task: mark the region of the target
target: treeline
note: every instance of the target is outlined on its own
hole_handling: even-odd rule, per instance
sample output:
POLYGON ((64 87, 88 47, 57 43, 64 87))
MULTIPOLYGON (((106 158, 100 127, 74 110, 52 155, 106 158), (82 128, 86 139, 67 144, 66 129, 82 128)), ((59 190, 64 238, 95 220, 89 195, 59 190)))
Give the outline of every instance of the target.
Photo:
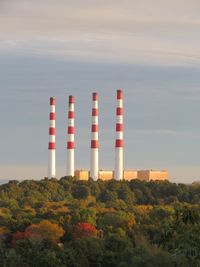
POLYGON ((146 182, 137 180, 123 181, 78 181, 74 178, 64 177, 59 180, 55 179, 44 179, 39 181, 27 180, 21 182, 13 181, 0 186, 0 267, 37 267, 78 266, 82 267, 89 266, 112 266, 159 267, 200 266, 200 219, 199 215, 200 207, 200 184, 188 185, 157 181, 146 182))

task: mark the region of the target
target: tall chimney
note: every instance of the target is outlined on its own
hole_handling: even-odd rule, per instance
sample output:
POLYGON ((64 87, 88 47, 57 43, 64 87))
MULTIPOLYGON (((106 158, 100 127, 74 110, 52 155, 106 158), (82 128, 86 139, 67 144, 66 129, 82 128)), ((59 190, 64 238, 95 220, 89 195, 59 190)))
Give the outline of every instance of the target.
POLYGON ((67 151, 67 176, 74 176, 74 96, 70 95, 69 97, 68 114, 68 134, 67 151))
POLYGON ((50 111, 49 120, 50 120, 49 127, 49 143, 48 148, 49 152, 48 165, 48 178, 50 178, 55 177, 56 173, 56 169, 55 162, 56 161, 55 156, 55 151, 56 147, 55 142, 55 106, 55 99, 54 97, 50 97, 50 111))
POLYGON ((114 176, 115 180, 122 180, 123 178, 123 94, 122 90, 117 90, 117 99, 116 118, 116 134, 115 153, 115 171, 114 176))
POLYGON ((98 134, 98 93, 94 92, 92 95, 92 117, 91 136, 91 151, 90 170, 90 177, 94 180, 96 181, 98 178, 99 170, 98 149, 99 151, 98 134))

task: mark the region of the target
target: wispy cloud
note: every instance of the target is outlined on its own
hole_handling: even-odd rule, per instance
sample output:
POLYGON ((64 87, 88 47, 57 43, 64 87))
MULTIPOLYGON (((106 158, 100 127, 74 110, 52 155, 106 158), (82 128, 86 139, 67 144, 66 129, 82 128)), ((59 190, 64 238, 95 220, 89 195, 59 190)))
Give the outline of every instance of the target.
POLYGON ((22 53, 35 54, 57 57, 58 58, 89 61, 142 63, 149 64, 186 65, 200 65, 200 35, 199 31, 200 21, 198 11, 200 7, 200 3, 194 0, 189 2, 184 0, 168 1, 132 1, 128 0, 124 1, 94 1, 88 0, 83 2, 79 0, 74 3, 70 1, 43 1, 41 2, 20 0, 18 1, 6 1, 1 9, 0 24, 1 37, 0 50, 22 53))

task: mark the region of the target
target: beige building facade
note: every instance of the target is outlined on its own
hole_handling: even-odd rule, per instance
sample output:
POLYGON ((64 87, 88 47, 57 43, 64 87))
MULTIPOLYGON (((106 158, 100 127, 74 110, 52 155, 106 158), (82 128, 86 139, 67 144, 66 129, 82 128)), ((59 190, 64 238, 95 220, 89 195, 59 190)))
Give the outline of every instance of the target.
POLYGON ((138 179, 141 180, 149 181, 152 180, 169 180, 169 175, 167 170, 139 170, 138 173, 138 179))
MULTIPOLYGON (((167 170, 124 170, 123 175, 123 179, 128 181, 133 179, 137 179, 146 181, 155 180, 159 180, 163 181, 165 180, 169 180, 169 174, 167 170)), ((109 180, 114 179, 114 171, 110 170, 100 170, 99 173, 99 179, 104 180, 109 180)), ((87 181, 88 180, 90 176, 90 172, 87 170, 76 170, 75 173, 75 177, 79 180, 83 180, 87 181)))
POLYGON ((89 178, 89 171, 87 170, 75 170, 75 177, 79 180, 86 180, 86 182, 89 178))
POLYGON ((104 180, 110 180, 114 178, 114 171, 108 170, 100 170, 99 173, 99 179, 104 180))
POLYGON ((128 181, 133 179, 137 179, 138 175, 138 171, 136 170, 124 170, 123 174, 123 178, 124 180, 128 180, 128 181))

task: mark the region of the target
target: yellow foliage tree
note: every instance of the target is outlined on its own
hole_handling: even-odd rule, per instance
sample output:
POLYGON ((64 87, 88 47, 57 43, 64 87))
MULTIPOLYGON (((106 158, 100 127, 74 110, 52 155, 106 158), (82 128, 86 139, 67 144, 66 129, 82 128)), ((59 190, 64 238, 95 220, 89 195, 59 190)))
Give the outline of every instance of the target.
POLYGON ((31 232, 37 236, 38 235, 39 235, 43 238, 49 240, 53 242, 58 242, 61 236, 62 237, 64 233, 64 229, 57 224, 51 222, 47 220, 43 220, 38 224, 33 224, 26 229, 29 231, 33 231, 31 232))

